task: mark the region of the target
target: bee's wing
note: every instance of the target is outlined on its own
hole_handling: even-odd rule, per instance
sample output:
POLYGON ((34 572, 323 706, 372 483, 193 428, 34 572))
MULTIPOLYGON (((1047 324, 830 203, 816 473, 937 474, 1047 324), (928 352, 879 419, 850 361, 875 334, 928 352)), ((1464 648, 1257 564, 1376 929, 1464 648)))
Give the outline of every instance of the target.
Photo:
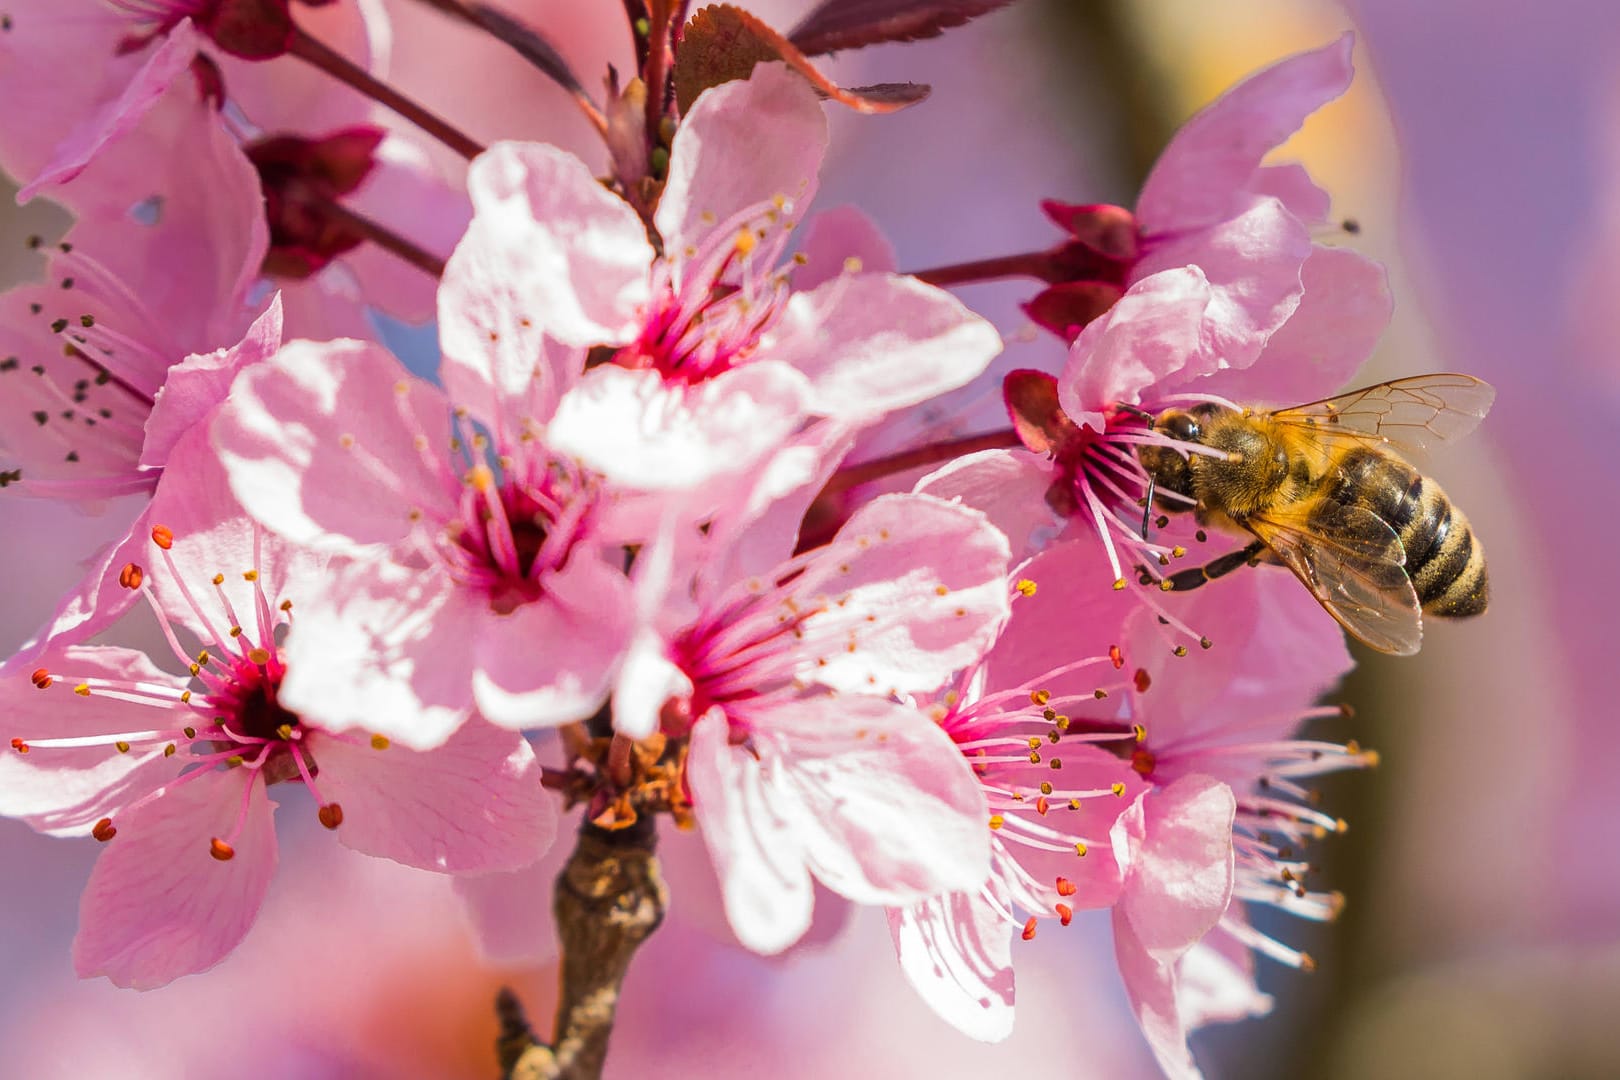
POLYGON ((1421 645, 1421 607, 1405 566, 1405 552, 1399 537, 1387 523, 1367 509, 1334 502, 1321 502, 1264 516, 1252 516, 1245 523, 1308 588, 1328 612, 1350 633, 1377 650, 1398 655, 1414 655, 1421 645))
POLYGON ((1473 430, 1487 413, 1496 395, 1493 387, 1478 378, 1458 373, 1437 373, 1410 377, 1377 384, 1331 398, 1269 413, 1275 421, 1304 428, 1318 439, 1348 438, 1367 444, 1419 450, 1458 438, 1473 430))

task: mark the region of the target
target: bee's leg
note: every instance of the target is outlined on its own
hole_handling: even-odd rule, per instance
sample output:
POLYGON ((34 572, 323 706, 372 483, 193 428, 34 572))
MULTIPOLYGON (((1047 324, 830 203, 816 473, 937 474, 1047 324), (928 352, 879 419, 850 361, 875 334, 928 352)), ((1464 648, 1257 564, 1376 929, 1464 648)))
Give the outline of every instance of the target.
POLYGON ((1156 487, 1156 477, 1150 474, 1149 483, 1143 503, 1143 516, 1140 533, 1141 537, 1144 541, 1148 539, 1152 508, 1156 487))
POLYGON ((1253 563, 1264 557, 1268 549, 1262 541, 1256 539, 1244 548, 1219 557, 1204 565, 1185 569, 1160 580, 1160 588, 1170 591, 1186 591, 1199 587, 1207 582, 1226 575, 1246 564, 1253 563))

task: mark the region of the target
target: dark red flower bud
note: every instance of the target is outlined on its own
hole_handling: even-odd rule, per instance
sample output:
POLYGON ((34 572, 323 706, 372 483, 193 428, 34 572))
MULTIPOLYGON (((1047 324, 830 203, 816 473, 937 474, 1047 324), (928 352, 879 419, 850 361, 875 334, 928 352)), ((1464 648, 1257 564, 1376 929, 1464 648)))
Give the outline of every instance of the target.
POLYGON ((375 166, 374 152, 386 133, 380 128, 362 125, 344 129, 317 140, 288 135, 263 138, 246 147, 247 156, 258 170, 265 195, 271 245, 263 268, 272 276, 301 279, 320 271, 334 258, 358 246, 364 238, 343 213, 338 200, 358 189, 375 166))

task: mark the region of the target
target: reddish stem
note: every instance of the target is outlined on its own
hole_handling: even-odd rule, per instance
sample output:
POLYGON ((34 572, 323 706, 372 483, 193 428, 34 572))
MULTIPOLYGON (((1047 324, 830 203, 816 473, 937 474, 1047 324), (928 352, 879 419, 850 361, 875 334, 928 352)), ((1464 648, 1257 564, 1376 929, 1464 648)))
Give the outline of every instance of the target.
POLYGON ((387 250, 436 279, 442 277, 445 266, 444 261, 381 224, 335 201, 323 200, 320 204, 320 213, 342 223, 345 227, 387 250))
POLYGON ((623 0, 627 20, 631 33, 636 56, 636 71, 641 72, 645 71, 648 51, 647 41, 640 32, 637 26, 638 22, 646 21, 650 25, 650 16, 644 0, 623 0))
POLYGON ((1022 445, 1015 431, 1010 428, 993 432, 930 444, 846 467, 837 471, 824 488, 822 494, 837 493, 894 474, 945 461, 979 451, 993 449, 1016 448, 1022 445))
POLYGON ((966 262, 914 272, 910 275, 934 286, 946 287, 1010 277, 1031 277, 1043 280, 1051 280, 1052 251, 1039 251, 966 262))
MULTIPOLYGON (((487 34, 532 61, 519 47, 496 31, 474 10, 461 0, 418 0, 423 4, 446 15, 487 34)), ((536 64, 537 69, 548 75, 566 91, 599 136, 606 138, 606 119, 601 110, 591 98, 568 80, 559 79, 555 72, 544 65, 536 64)))
POLYGON ((641 73, 647 89, 645 125, 649 148, 657 146, 666 103, 666 89, 669 78, 668 66, 673 12, 671 5, 675 0, 653 0, 650 13, 647 58, 641 73))
POLYGON ((468 160, 483 152, 483 146, 422 106, 376 78, 323 43, 311 37, 301 29, 295 27, 290 41, 289 52, 396 112, 468 160))

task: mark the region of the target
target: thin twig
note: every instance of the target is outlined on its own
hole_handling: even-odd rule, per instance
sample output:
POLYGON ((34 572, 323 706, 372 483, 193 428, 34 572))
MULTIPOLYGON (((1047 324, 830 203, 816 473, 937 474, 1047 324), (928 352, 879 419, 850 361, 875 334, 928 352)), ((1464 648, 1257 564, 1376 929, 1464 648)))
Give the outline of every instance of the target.
POLYGON ((601 1076, 623 979, 638 948, 662 922, 669 898, 655 853, 656 832, 654 815, 644 815, 633 826, 609 832, 586 823, 581 828, 573 854, 555 883, 553 907, 562 954, 560 995, 552 1044, 542 1043, 533 1033, 515 996, 504 990, 496 1001, 501 1030, 496 1052, 507 1080, 595 1080, 601 1076))
POLYGON ((396 112, 468 160, 483 152, 483 146, 450 124, 300 29, 295 27, 290 40, 289 52, 396 112))
POLYGON ((342 224, 346 228, 375 243, 436 279, 443 276, 446 262, 378 222, 334 200, 320 200, 318 207, 319 212, 342 224))

